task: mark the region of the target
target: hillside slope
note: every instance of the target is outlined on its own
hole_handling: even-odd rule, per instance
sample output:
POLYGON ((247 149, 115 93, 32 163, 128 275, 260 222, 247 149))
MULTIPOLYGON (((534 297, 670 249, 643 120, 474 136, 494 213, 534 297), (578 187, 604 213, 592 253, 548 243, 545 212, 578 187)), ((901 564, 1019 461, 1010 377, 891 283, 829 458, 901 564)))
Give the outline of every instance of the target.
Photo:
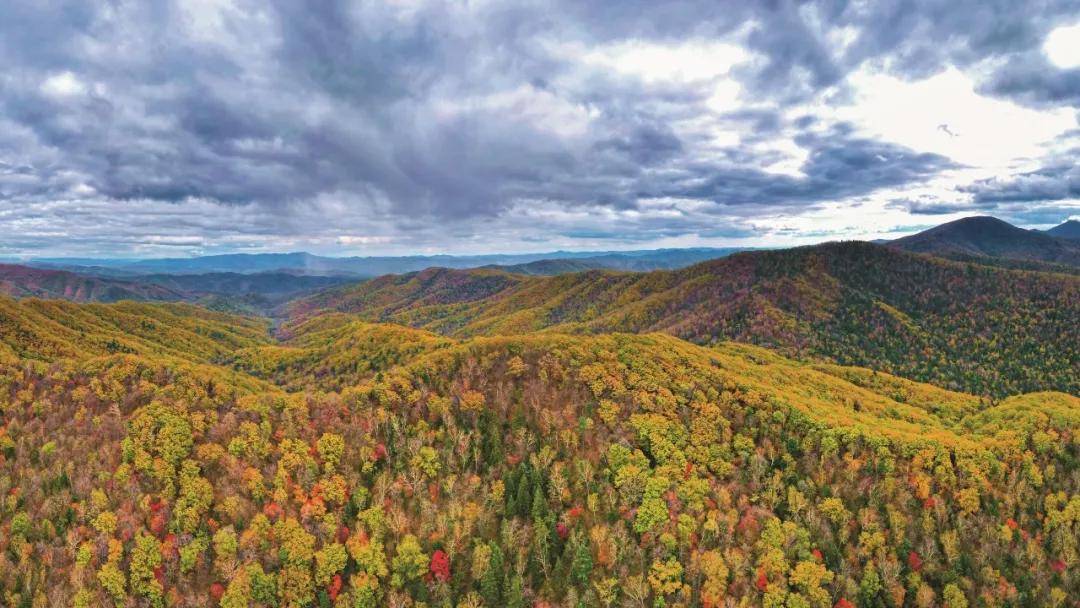
POLYGON ((127 302, 112 304, 77 304, 61 300, 13 299, 0 295, 0 359, 49 362, 66 358, 78 359, 115 354, 149 355, 175 357, 191 361, 208 362, 225 357, 238 349, 269 342, 268 323, 263 320, 221 314, 188 304, 158 304, 127 302))
POLYGON ((291 312, 298 320, 321 309, 352 313, 367 321, 394 322, 453 336, 512 334, 544 330, 567 332, 662 331, 700 344, 736 340, 763 345, 800 358, 822 358, 843 364, 860 365, 979 394, 1003 395, 1050 389, 1080 394, 1080 278, 1062 274, 1016 271, 931 258, 868 243, 848 242, 779 251, 742 253, 672 272, 622 273, 595 271, 551 277, 531 277, 490 270, 462 271, 435 269, 413 274, 381 277, 363 284, 333 289, 293 303, 291 312))
POLYGON ((258 294, 275 300, 297 294, 326 288, 346 282, 356 280, 338 276, 297 275, 281 272, 241 273, 226 272, 222 273, 190 274, 157 274, 140 276, 138 281, 159 285, 174 291, 190 294, 214 294, 230 296, 241 296, 251 294, 258 294))
POLYGON ((17 265, 0 264, 0 293, 15 297, 32 297, 62 299, 80 302, 113 302, 123 300, 164 301, 178 301, 186 298, 183 293, 165 286, 134 281, 86 276, 67 271, 43 269, 17 265))
POLYGON ((976 256, 1037 261, 1074 266, 1080 266, 1080 244, 1067 239, 1057 238, 1049 233, 1023 229, 992 217, 970 217, 947 223, 917 234, 891 241, 888 245, 909 251, 944 256, 976 256))
POLYGON ((0 293, 17 298, 61 299, 76 302, 117 302, 122 300, 196 303, 216 310, 249 314, 273 314, 280 305, 291 299, 336 285, 356 280, 337 276, 311 276, 277 272, 253 273, 166 274, 144 275, 121 278, 90 274, 97 271, 110 272, 108 268, 81 269, 77 272, 16 265, 0 265, 0 293))
MULTIPOLYGON (((696 346, 667 335, 529 335, 452 339, 394 326, 363 324, 346 315, 321 315, 293 328, 285 344, 266 344, 242 318, 196 312, 192 307, 64 304, 48 318, 151 316, 161 335, 185 335, 196 318, 248 343, 220 365, 206 361, 213 349, 192 340, 192 352, 102 355, 71 347, 60 357, 0 362, 0 590, 5 605, 226 607, 395 606, 786 606, 1019 605, 1060 606, 1080 592, 1080 484, 1078 479, 1080 400, 1057 392, 1022 395, 998 403, 857 368, 798 363, 749 345, 696 346)), ((122 324, 115 339, 134 344, 145 342, 139 324, 122 324)))

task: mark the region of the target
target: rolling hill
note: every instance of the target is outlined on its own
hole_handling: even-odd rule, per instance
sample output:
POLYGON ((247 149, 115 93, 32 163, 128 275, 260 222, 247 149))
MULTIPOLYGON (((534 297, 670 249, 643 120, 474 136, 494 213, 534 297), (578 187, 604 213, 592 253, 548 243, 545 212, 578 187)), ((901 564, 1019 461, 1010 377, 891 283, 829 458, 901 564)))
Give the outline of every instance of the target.
POLYGON ((679 270, 636 273, 593 271, 549 277, 519 275, 491 269, 470 270, 431 269, 418 273, 381 277, 359 285, 331 289, 291 303, 291 315, 298 320, 323 310, 351 313, 367 321, 399 323, 451 336, 518 334, 542 330, 577 333, 662 331, 703 345, 733 339, 775 348, 788 355, 868 367, 979 394, 1004 395, 1046 389, 1080 393, 1078 346, 1080 342, 1080 279, 1073 275, 1009 270, 918 255, 868 243, 848 242, 785 250, 742 253, 679 270))
POLYGON ((891 241, 890 245, 907 251, 948 257, 953 256, 980 256, 1080 266, 1080 243, 1039 231, 1022 229, 992 217, 970 217, 947 223, 910 236, 891 241))
POLYGON ((165 286, 134 281, 86 276, 66 271, 32 268, 24 266, 0 264, 0 292, 15 297, 55 298, 79 302, 113 302, 121 300, 176 301, 185 299, 185 294, 165 286))
POLYGON ((277 307, 290 299, 332 286, 356 280, 342 277, 295 275, 290 273, 274 272, 244 274, 238 273, 182 274, 174 275, 140 275, 124 279, 58 270, 15 265, 0 265, 0 293, 19 298, 61 299, 75 302, 160 301, 183 301, 201 304, 213 309, 250 314, 271 314, 277 307))
POLYGON ((139 282, 159 285, 177 292, 197 295, 210 294, 233 296, 256 294, 277 300, 285 299, 300 293, 314 291, 356 280, 338 276, 322 276, 298 275, 282 272, 263 272, 255 273, 160 274, 139 276, 139 282))
POLYGON ((1046 391, 992 401, 860 368, 803 363, 745 344, 694 345, 666 334, 565 335, 551 332, 457 339, 331 312, 290 327, 280 343, 269 338, 263 323, 180 304, 81 304, 3 299, 0 376, 0 598, 9 606, 277 606, 281 608, 409 606, 792 606, 1017 605, 1062 606, 1078 593, 1080 399, 1046 391))
POLYGON ((83 359, 87 357, 124 354, 168 356, 204 363, 225 357, 237 349, 269 341, 268 324, 265 320, 221 314, 195 305, 124 302, 113 304, 78 304, 61 300, 13 299, 0 295, 0 358, 48 362, 69 358, 83 359))
POLYGON ((301 275, 283 272, 229 273, 140 275, 138 281, 162 286, 183 294, 186 301, 197 303, 215 310, 244 314, 277 316, 279 307, 292 299, 333 286, 355 281, 355 279, 341 276, 301 275))

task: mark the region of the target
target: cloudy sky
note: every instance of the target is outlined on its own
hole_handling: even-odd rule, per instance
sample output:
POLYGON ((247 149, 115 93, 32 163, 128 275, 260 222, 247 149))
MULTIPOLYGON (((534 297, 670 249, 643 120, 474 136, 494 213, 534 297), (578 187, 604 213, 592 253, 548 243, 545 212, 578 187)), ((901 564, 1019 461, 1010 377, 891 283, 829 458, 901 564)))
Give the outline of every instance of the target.
POLYGON ((1080 214, 1080 0, 1041 2, 966 0, 873 2, 658 2, 654 0, 470 2, 295 0, 4 0, 0 29, 0 255, 180 255, 229 251, 298 250, 343 254, 617 249, 701 245, 786 245, 841 238, 893 236, 966 215, 992 214, 1025 226, 1048 226, 1080 214))

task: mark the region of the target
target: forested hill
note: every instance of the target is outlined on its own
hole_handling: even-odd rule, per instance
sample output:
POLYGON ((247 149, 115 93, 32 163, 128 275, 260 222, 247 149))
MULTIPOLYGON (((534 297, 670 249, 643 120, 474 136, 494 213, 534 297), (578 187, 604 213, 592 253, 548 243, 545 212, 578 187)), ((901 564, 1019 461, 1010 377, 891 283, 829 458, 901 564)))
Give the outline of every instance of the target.
POLYGON ((1080 279, 1074 275, 1012 270, 940 259, 862 242, 844 242, 778 251, 745 252, 674 271, 635 273, 594 271, 550 277, 523 276, 488 269, 470 270, 430 269, 419 273, 385 276, 362 284, 333 289, 293 303, 292 315, 299 320, 321 309, 348 312, 367 320, 395 322, 453 336, 512 334, 543 330, 566 332, 663 331, 704 345, 723 340, 738 340, 775 348, 789 355, 870 367, 952 388, 996 396, 1048 389, 1080 394, 1080 279))
POLYGON ((268 322, 260 319, 221 314, 190 304, 158 304, 127 302, 112 304, 78 304, 60 300, 12 299, 0 295, 0 360, 16 360, 51 362, 60 359, 125 354, 163 356, 204 363, 223 358, 238 349, 269 342, 268 322))
POLYGON ((857 368, 797 363, 758 347, 730 343, 704 348, 665 334, 568 335, 551 333, 456 339, 336 314, 313 317, 273 343, 258 322, 179 305, 85 305, 28 301, 4 309, 6 354, 0 362, 0 602, 12 607, 341 608, 484 608, 656 606, 689 607, 1065 606, 1080 593, 1080 488, 1078 482, 1080 400, 1058 392, 1016 396, 996 402, 857 368))
POLYGON ((0 264, 0 293, 15 297, 30 297, 64 299, 79 302, 113 302, 123 300, 164 301, 179 301, 185 299, 185 293, 166 286, 120 279, 86 276, 66 271, 36 268, 18 265, 0 264))
POLYGON ((296 275, 284 272, 184 274, 170 275, 141 275, 124 277, 96 276, 85 271, 75 272, 18 265, 0 264, 0 293, 19 298, 61 299, 76 302, 117 302, 122 300, 172 302, 193 302, 216 309, 273 314, 277 307, 290 299, 332 286, 356 280, 342 277, 296 275))
POLYGON ((1076 240, 1080 240, 1080 220, 1069 220, 1044 232, 1055 237, 1076 240))
POLYGON ((1041 262, 1066 265, 1075 267, 1080 266, 1080 242, 1066 237, 1069 231, 1068 222, 1048 232, 1023 229, 996 218, 985 216, 981 217, 970 217, 946 223, 916 234, 889 242, 890 246, 914 252, 925 253, 947 257, 973 256, 1041 262))

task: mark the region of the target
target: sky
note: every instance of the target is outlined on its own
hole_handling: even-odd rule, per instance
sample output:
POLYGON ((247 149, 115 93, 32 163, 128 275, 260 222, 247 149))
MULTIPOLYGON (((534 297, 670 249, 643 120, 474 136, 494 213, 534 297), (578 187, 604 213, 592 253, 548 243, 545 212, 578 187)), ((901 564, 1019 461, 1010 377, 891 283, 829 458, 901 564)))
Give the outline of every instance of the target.
POLYGON ((1047 227, 1080 215, 1080 0, 1032 2, 974 0, 859 2, 583 0, 499 2, 224 0, 5 0, 0 25, 0 256, 164 257, 230 252, 300 251, 342 255, 510 252, 703 246, 782 246, 849 238, 890 238, 968 215, 993 215, 1027 227, 1047 227))

